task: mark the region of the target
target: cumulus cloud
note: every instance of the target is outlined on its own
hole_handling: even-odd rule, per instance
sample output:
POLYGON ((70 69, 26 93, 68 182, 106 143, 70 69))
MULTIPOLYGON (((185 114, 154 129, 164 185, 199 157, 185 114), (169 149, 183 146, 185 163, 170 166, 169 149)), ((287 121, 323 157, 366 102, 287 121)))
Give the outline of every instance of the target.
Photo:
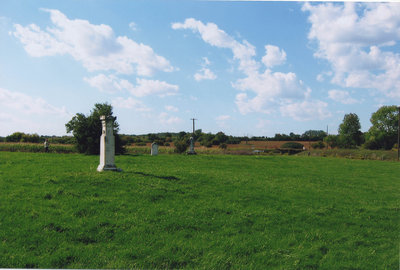
POLYGON ((239 68, 246 73, 253 71, 258 69, 259 64, 251 58, 256 55, 255 47, 246 41, 240 42, 237 41, 226 33, 224 30, 219 29, 217 25, 213 23, 209 23, 205 24, 204 23, 193 18, 187 18, 184 23, 173 23, 172 28, 176 30, 181 29, 189 29, 196 33, 199 33, 204 42, 216 47, 221 48, 231 49, 234 55, 234 59, 239 60, 239 68))
POLYGON ((118 97, 112 101, 112 106, 116 108, 130 109, 134 109, 136 111, 144 112, 151 111, 151 109, 146 106, 139 100, 134 99, 131 97, 126 98, 118 97))
POLYGON ((165 109, 168 111, 173 112, 177 112, 180 110, 176 107, 171 105, 167 105, 166 107, 165 105, 165 109))
POLYGON ((72 115, 66 111, 66 107, 57 107, 47 103, 44 99, 40 98, 35 98, 25 94, 4 89, 0 88, 0 107, 19 112, 24 114, 28 114, 47 115, 47 114, 56 115, 63 117, 68 117, 72 115))
POLYGON ((359 101, 353 98, 351 98, 350 94, 346 91, 341 90, 337 90, 333 89, 334 90, 330 90, 328 93, 329 98, 335 101, 339 102, 343 104, 354 104, 359 102, 359 101))
POLYGON ((285 73, 272 71, 273 67, 284 64, 286 60, 286 52, 277 46, 271 45, 265 45, 266 54, 261 58, 261 63, 255 60, 256 52, 255 47, 245 40, 239 42, 222 30, 215 23, 204 23, 189 17, 182 23, 176 23, 172 24, 172 29, 187 29, 191 30, 195 33, 199 33, 203 41, 215 47, 229 49, 232 51, 233 59, 238 61, 238 70, 242 72, 246 76, 231 83, 232 87, 243 92, 236 95, 235 101, 240 113, 245 114, 253 112, 270 113, 281 107, 283 103, 286 106, 291 103, 296 104, 301 100, 307 99, 310 93, 308 88, 304 86, 303 82, 297 78, 296 74, 291 72, 285 73), (264 71, 260 71, 262 62, 266 68, 264 71))
POLYGON ((101 91, 111 93, 115 93, 121 91, 128 91, 133 95, 137 97, 142 97, 150 95, 157 95, 163 97, 163 96, 176 95, 177 91, 179 90, 179 86, 170 84, 163 81, 155 80, 151 80, 139 78, 136 79, 136 86, 127 80, 121 79, 114 75, 108 75, 100 74, 93 77, 83 79, 87 82, 93 87, 97 88, 101 91))
POLYGON ((182 119, 178 117, 169 115, 169 114, 165 112, 161 112, 159 116, 160 122, 161 124, 166 125, 177 124, 182 122, 182 119))
POLYGON ((196 81, 209 80, 214 80, 218 77, 207 67, 211 64, 207 57, 204 57, 203 60, 202 68, 194 75, 194 77, 196 81))
POLYGON ((197 81, 208 80, 215 80, 217 77, 210 69, 206 68, 202 68, 199 72, 194 75, 195 80, 197 81))
POLYGON ((282 49, 279 48, 279 47, 271 45, 266 45, 265 47, 266 53, 264 57, 262 58, 262 62, 269 68, 271 68, 278 65, 284 64, 286 60, 286 52, 282 49))
POLYGON ((290 117, 298 121, 306 121, 316 119, 322 120, 326 118, 331 117, 331 113, 327 109, 328 104, 322 101, 316 100, 303 100, 305 101, 295 103, 291 103, 286 105, 281 105, 280 110, 282 115, 290 117))
POLYGON ((168 60, 163 57, 156 54, 151 47, 134 41, 124 36, 115 36, 113 29, 109 26, 103 24, 95 25, 86 20, 76 19, 72 20, 58 10, 42 9, 50 14, 52 25, 43 30, 39 26, 32 24, 25 26, 14 24, 15 30, 13 34, 23 45, 26 52, 33 57, 38 57, 69 54, 77 61, 81 62, 84 67, 90 71, 107 71, 112 70, 124 74, 137 74, 143 76, 149 76, 158 70, 166 72, 172 71, 173 69, 168 60))
POLYGON ((400 40, 400 6, 396 3, 374 3, 364 4, 347 2, 343 4, 328 3, 313 5, 307 3, 303 5, 303 10, 310 13, 309 20, 311 27, 308 38, 316 42, 317 46, 315 57, 327 60, 331 64, 333 75, 331 82, 344 87, 373 88, 383 92, 386 96, 400 98, 400 54, 387 51, 386 48, 397 44, 400 40))
POLYGON ((165 81, 141 79, 139 77, 136 81, 138 85, 134 87, 129 90, 132 94, 138 97, 141 97, 149 95, 156 94, 160 96, 167 96, 174 95, 178 92, 179 88, 177 85, 174 85, 164 82, 165 81))

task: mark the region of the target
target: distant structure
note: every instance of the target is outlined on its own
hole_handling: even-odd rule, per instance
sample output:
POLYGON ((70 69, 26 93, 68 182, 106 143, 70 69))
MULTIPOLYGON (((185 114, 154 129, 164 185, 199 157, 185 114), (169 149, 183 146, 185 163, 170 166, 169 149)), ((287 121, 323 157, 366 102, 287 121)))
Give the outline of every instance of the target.
POLYGON ((193 119, 189 119, 193 121, 193 128, 192 137, 190 137, 190 142, 189 151, 186 153, 189 155, 195 155, 197 154, 194 149, 194 144, 195 144, 194 140, 195 128, 195 120, 198 120, 194 118, 191 118, 193 119))
POLYGON ((122 171, 116 167, 114 162, 115 154, 115 140, 113 132, 113 125, 116 118, 111 116, 107 117, 103 115, 99 117, 102 123, 102 134, 100 140, 100 163, 97 169, 98 172, 105 171, 122 171))

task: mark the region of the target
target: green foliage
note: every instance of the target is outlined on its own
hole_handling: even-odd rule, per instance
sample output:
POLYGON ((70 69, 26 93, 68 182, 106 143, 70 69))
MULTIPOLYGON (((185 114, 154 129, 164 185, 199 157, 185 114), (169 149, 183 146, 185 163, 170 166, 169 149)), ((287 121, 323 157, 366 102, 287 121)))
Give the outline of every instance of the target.
POLYGON ((325 269, 398 269, 399 214, 398 199, 400 163, 342 159, 286 156, 160 155, 155 158, 148 155, 116 156, 116 164, 124 171, 119 173, 111 172, 97 173, 98 157, 77 154, 67 155, 0 152, 0 185, 5 196, 0 196, 1 221, 0 240, 0 264, 2 268, 93 269, 325 269))
POLYGON ((300 143, 294 142, 287 142, 282 145, 281 144, 281 148, 286 149, 303 149, 304 145, 300 143))
POLYGON ((355 148, 355 147, 360 145, 363 141, 363 136, 361 130, 360 132, 361 126, 359 120, 358 115, 354 113, 350 113, 345 115, 343 121, 340 125, 338 131, 339 135, 337 143, 342 148, 355 148))
POLYGON ((40 142, 41 139, 38 134, 27 134, 20 132, 16 132, 6 137, 5 140, 7 142, 25 142, 36 143, 40 142))
MULTIPOLYGON (((100 137, 102 133, 102 128, 100 118, 103 115, 107 117, 113 116, 112 106, 106 103, 103 104, 97 103, 94 107, 89 116, 85 116, 85 115, 81 113, 77 113, 66 125, 67 133, 73 132, 72 133, 76 141, 76 147, 80 153, 91 154, 99 154, 100 150, 100 137)), ((118 134, 118 124, 115 120, 114 124, 115 148, 115 154, 122 154, 124 151, 122 142, 118 134)))
POLYGON ((370 121, 372 125, 367 134, 366 135, 366 142, 364 145, 365 148, 370 149, 385 149, 387 150, 392 149, 393 145, 397 142, 398 117, 398 111, 397 106, 383 106, 374 113, 372 115, 370 121))
POLYGON ((219 145, 219 148, 223 149, 227 149, 227 144, 225 143, 223 143, 219 145))
POLYGON ((311 147, 314 149, 321 149, 325 148, 325 144, 321 141, 318 141, 318 142, 311 144, 311 147))
POLYGON ((332 148, 334 148, 338 146, 338 136, 336 135, 329 135, 325 137, 324 140, 325 143, 332 148))
MULTIPOLYGON (((327 135, 325 131, 319 130, 308 130, 301 135, 301 139, 305 141, 322 141, 327 135)), ((294 134, 293 135, 294 137, 294 134)))
POLYGON ((187 148, 188 148, 190 143, 189 142, 187 139, 183 138, 182 139, 174 141, 175 151, 175 152, 180 154, 186 152, 187 148))

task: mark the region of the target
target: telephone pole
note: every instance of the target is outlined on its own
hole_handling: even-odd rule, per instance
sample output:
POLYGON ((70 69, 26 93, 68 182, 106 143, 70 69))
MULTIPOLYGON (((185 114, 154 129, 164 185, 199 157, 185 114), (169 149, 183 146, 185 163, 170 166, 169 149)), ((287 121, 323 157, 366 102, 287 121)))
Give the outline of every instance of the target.
POLYGON ((399 162, 400 156, 400 105, 398 108, 398 133, 397 148, 397 159, 399 162))
POLYGON ((193 136, 195 132, 195 120, 199 120, 197 119, 193 118, 189 119, 193 121, 193 136))

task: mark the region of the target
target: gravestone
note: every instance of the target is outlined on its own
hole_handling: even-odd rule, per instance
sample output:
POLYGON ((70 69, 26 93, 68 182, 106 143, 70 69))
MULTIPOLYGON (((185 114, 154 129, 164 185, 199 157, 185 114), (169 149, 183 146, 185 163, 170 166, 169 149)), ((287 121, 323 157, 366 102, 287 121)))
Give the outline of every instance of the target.
POLYGON ((189 151, 186 153, 189 155, 196 155, 196 153, 194 149, 194 138, 192 137, 190 137, 190 142, 189 151))
POLYGON ((151 144, 151 155, 154 156, 158 155, 158 144, 154 142, 151 144))
POLYGON ((105 171, 121 171, 114 165, 115 149, 115 140, 113 132, 113 125, 116 118, 111 116, 107 117, 105 116, 101 116, 100 119, 102 123, 102 134, 100 140, 100 163, 97 169, 98 172, 105 171))

